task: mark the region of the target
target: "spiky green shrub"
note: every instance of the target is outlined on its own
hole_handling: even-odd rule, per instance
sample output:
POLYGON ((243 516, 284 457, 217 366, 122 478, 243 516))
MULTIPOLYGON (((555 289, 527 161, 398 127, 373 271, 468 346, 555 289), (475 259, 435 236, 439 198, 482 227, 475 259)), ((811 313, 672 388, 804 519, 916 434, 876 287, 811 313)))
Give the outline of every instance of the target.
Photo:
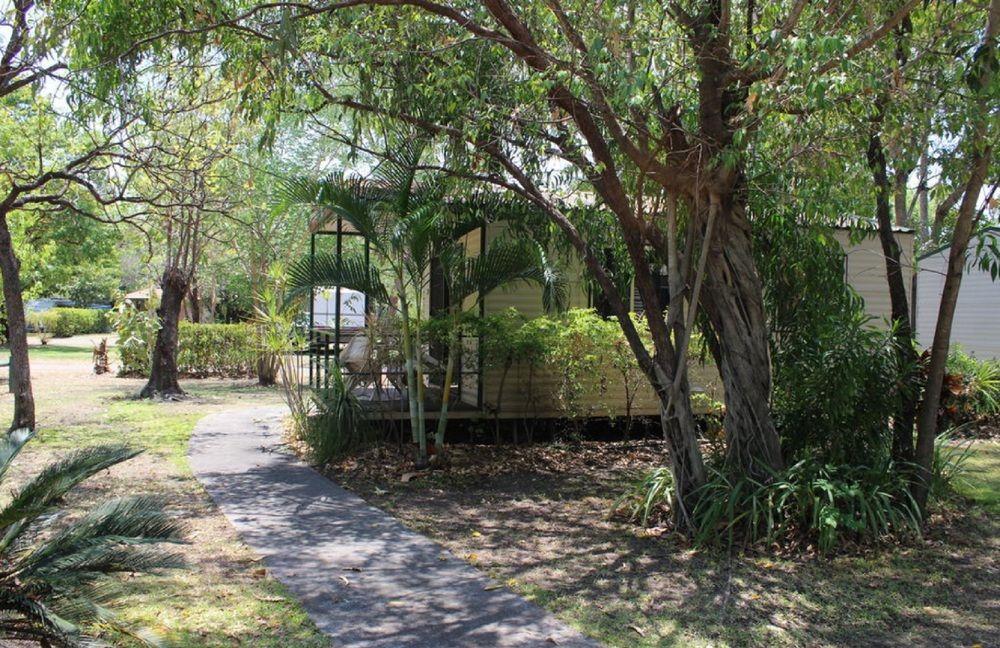
POLYGON ((944 498, 952 494, 955 483, 961 480, 966 470, 966 462, 971 452, 971 441, 963 441, 957 438, 952 429, 941 434, 935 439, 934 454, 931 475, 931 497, 938 499, 944 498))
POLYGON ((651 521, 662 519, 668 512, 674 496, 673 478, 670 469, 666 467, 659 467, 648 472, 633 484, 615 503, 613 507, 613 512, 622 512, 630 520, 647 527, 651 521))
POLYGON ((372 431, 359 400, 353 392, 351 380, 343 375, 339 368, 331 364, 326 374, 328 378, 327 384, 313 392, 317 413, 308 419, 300 431, 301 439, 309 448, 310 460, 316 464, 321 465, 365 446, 371 441, 372 431))
MULTIPOLYGON (((79 450, 43 469, 0 503, 0 639, 24 640, 55 646, 109 646, 96 636, 102 629, 124 632, 149 645, 158 643, 148 632, 131 630, 116 621, 108 606, 124 595, 117 574, 153 571, 182 565, 178 555, 161 547, 159 543, 180 541, 179 523, 164 514, 158 502, 148 497, 136 496, 113 499, 96 506, 78 519, 62 523, 60 508, 64 497, 85 479, 137 455, 140 451, 119 445, 103 445, 79 450)), ((5 477, 13 461, 33 434, 21 430, 0 436, 0 487, 7 493, 5 477)))
MULTIPOLYGON (((742 547, 764 543, 814 544, 822 551, 829 551, 846 542, 871 543, 920 532, 920 512, 910 494, 905 476, 892 465, 868 466, 831 465, 812 460, 802 460, 764 482, 746 478, 733 480, 723 470, 712 470, 709 480, 694 497, 696 504, 689 514, 696 544, 702 546, 742 547)), ((669 470, 661 468, 650 472, 619 499, 614 507, 641 525, 672 518, 673 490, 669 470)))
POLYGON ((766 482, 745 478, 733 480, 723 471, 715 470, 697 495, 692 516, 696 530, 695 541, 703 545, 751 545, 763 542, 803 541, 816 543, 821 551, 829 551, 844 542, 876 542, 902 534, 919 534, 920 514, 903 474, 890 464, 875 466, 830 465, 806 458, 796 463, 766 482))

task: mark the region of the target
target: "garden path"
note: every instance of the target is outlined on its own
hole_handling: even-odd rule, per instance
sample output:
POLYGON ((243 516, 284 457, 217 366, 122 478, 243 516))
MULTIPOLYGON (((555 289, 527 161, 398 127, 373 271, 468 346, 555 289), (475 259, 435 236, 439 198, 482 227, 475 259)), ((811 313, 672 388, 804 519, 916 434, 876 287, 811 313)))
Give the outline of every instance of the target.
POLYGON ((284 407, 259 407, 232 410, 208 416, 199 422, 190 442, 189 457, 193 472, 244 539, 263 558, 268 570, 297 596, 320 629, 331 637, 335 646, 376 648, 389 647, 500 647, 555 646, 596 648, 598 644, 561 623, 555 617, 497 584, 438 545, 312 470, 282 447, 280 429, 284 407))

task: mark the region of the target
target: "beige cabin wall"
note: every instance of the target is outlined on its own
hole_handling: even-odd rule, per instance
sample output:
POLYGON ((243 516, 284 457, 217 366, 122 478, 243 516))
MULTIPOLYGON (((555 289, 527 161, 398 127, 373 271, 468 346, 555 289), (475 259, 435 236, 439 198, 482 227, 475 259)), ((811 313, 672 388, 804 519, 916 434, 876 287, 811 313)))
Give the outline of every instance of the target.
MULTIPOLYGON (((567 415, 567 404, 560 399, 560 386, 563 380, 558 368, 542 366, 531 367, 526 364, 516 364, 508 370, 505 379, 501 368, 488 369, 483 372, 483 403, 488 411, 495 412, 499 398, 500 417, 559 417, 567 415)), ((576 407, 578 415, 623 417, 628 412, 625 380, 609 362, 605 370, 596 373, 589 384, 584 386, 583 392, 590 395, 576 407)), ((485 299, 484 310, 486 315, 497 314, 512 307, 528 318, 544 315, 541 288, 533 285, 517 284, 507 289, 495 291, 485 299)), ((584 263, 574 257, 564 271, 568 285, 570 308, 588 308, 590 300, 584 279, 584 263)), ((717 370, 711 363, 704 365, 693 360, 689 365, 690 382, 695 390, 715 398, 722 397, 717 370)), ((654 416, 659 414, 659 400, 647 380, 637 380, 630 413, 640 416, 654 416)), ((496 223, 487 228, 487 245, 505 235, 506 224, 496 223)))
MULTIPOLYGON (((488 413, 495 412, 499 401, 500 417, 562 417, 568 414, 567 404, 559 398, 562 379, 559 368, 542 366, 531 368, 525 364, 515 364, 504 377, 501 369, 487 369, 482 372, 483 409, 488 413)), ((878 237, 873 235, 852 244, 848 230, 838 228, 833 232, 845 253, 845 278, 864 300, 866 311, 880 323, 887 321, 891 313, 884 259, 878 237)), ((624 416, 628 410, 625 383, 618 371, 609 363, 604 371, 596 372, 582 391, 590 395, 576 409, 580 416, 624 416)), ((519 283, 496 291, 485 298, 483 310, 485 315, 497 314, 512 307, 529 319, 544 314, 541 287, 519 283)), ((721 401, 723 397, 719 373, 712 362, 690 361, 688 370, 692 391, 705 397, 695 399, 695 411, 705 411, 707 400, 721 401)), ((468 405, 477 405, 480 379, 476 372, 479 340, 463 340, 464 371, 462 379, 461 400, 468 405)), ((570 308, 586 308, 590 305, 583 262, 574 257, 564 269, 567 278, 570 308)), ((654 416, 659 414, 659 400, 646 380, 637 381, 630 413, 639 416, 654 416)), ((905 285, 911 301, 914 242, 913 234, 901 232, 896 235, 903 249, 902 258, 905 285)), ((468 257, 481 254, 482 233, 477 229, 462 238, 468 257)), ((487 226, 485 237, 487 246, 506 235, 506 223, 494 223, 487 226)), ((472 309, 475 300, 471 299, 464 307, 472 309)), ((425 313, 430 297, 425 295, 425 313)))
MULTIPOLYGON (((511 367, 504 378, 502 369, 490 369, 483 373, 484 408, 494 414, 499 401, 499 413, 502 418, 523 417, 562 418, 575 410, 577 417, 620 417, 630 413, 635 416, 657 416, 659 412, 659 400, 649 383, 643 378, 630 385, 628 390, 621 374, 610 364, 602 371, 596 372, 581 391, 586 396, 573 405, 561 398, 560 389, 563 379, 558 368, 544 366, 532 368, 523 362, 511 367), (632 407, 628 407, 627 391, 632 393, 632 407), (504 388, 501 397, 501 382, 504 388)), ((713 400, 721 400, 722 395, 718 372, 711 362, 704 365, 692 360, 689 364, 689 378, 694 391, 713 400)), ((704 412, 707 408, 706 398, 695 398, 694 406, 697 412, 704 412)))
MULTIPOLYGON (((866 312, 877 320, 877 324, 886 326, 891 317, 891 304, 886 273, 885 257, 882 251, 880 240, 875 232, 857 242, 850 242, 851 232, 845 229, 837 229, 834 236, 845 252, 845 279, 864 300, 866 312)), ((912 305, 912 282, 914 267, 914 235, 910 232, 897 232, 896 237, 901 247, 901 263, 908 300, 912 305)))

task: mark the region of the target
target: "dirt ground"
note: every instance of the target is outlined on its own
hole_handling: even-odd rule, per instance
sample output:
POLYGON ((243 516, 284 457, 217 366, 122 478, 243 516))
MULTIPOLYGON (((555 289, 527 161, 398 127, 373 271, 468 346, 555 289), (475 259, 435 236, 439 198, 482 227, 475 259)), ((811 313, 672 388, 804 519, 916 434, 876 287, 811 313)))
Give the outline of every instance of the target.
POLYGON ((330 476, 521 593, 547 607, 582 630, 612 646, 899 646, 987 646, 1000 644, 1000 575, 997 561, 1000 532, 995 515, 977 506, 966 507, 963 514, 936 515, 925 538, 913 544, 828 557, 727 556, 693 550, 676 536, 651 534, 608 516, 614 502, 636 473, 664 463, 663 447, 654 441, 520 447, 456 446, 451 469, 414 476, 405 459, 390 448, 339 464, 330 476))

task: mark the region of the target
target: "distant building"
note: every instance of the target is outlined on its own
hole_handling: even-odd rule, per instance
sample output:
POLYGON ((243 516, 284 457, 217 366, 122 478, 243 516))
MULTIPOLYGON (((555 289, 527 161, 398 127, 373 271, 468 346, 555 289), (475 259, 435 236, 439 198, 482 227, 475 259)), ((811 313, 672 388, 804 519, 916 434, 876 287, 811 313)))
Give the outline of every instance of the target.
MULTIPOLYGON (((951 344, 960 346, 964 351, 981 359, 1000 359, 1000 282, 995 281, 990 273, 977 267, 970 261, 967 265, 962 281, 952 327, 951 344)), ((918 262, 918 287, 916 305, 916 332, 921 345, 928 347, 932 344, 938 316, 949 252, 949 247, 944 247, 923 255, 918 262)), ((990 227, 973 236, 969 244, 970 255, 986 237, 994 238, 1000 246, 1000 227, 990 227)))

